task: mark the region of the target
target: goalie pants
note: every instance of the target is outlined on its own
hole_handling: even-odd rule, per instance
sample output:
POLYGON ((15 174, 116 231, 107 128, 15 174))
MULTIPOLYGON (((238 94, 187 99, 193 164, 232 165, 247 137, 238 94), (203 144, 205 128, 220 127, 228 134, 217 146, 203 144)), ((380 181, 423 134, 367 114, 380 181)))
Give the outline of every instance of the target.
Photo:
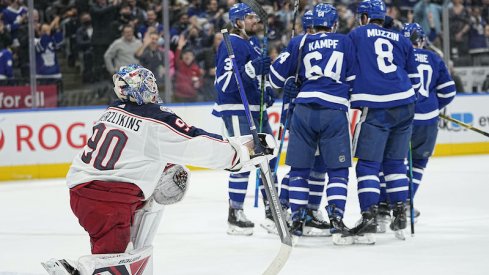
POLYGON ((93 181, 76 186, 70 190, 70 205, 81 226, 87 231, 90 237, 91 247, 92 254, 97 254, 124 253, 130 240, 130 227, 133 221, 135 211, 143 206, 143 193, 136 185, 128 183, 118 182, 93 181))

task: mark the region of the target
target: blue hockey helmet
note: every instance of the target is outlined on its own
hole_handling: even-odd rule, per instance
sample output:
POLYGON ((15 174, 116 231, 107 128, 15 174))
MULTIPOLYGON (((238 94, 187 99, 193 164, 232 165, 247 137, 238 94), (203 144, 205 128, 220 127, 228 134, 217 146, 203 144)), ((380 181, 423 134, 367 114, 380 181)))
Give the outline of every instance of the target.
POLYGON ((424 41, 426 36, 424 31, 422 27, 417 23, 409 23, 404 26, 404 27, 402 31, 403 35, 408 38, 410 39, 413 44, 417 44, 419 46, 423 46, 421 45, 424 41))
POLYGON ((361 2, 360 2, 357 8, 357 14, 361 15, 362 14, 367 14, 368 18, 371 19, 379 19, 383 20, 385 19, 386 11, 386 7, 384 1, 380 0, 365 0, 361 2))
POLYGON ((315 6, 313 10, 313 26, 316 27, 322 26, 323 27, 328 27, 332 28, 337 21, 338 19, 338 15, 336 9, 332 5, 324 3, 320 3, 316 5, 315 6))
POLYGON ((125 66, 121 66, 119 70, 113 75, 114 91, 119 99, 123 101, 130 101, 135 102, 139 105, 150 103, 155 103, 160 102, 156 80, 152 72, 138 64, 132 64, 125 66))
POLYGON ((305 12, 302 18, 302 25, 304 30, 306 30, 308 28, 313 26, 313 11, 311 10, 309 10, 305 12))
POLYGON ((236 26, 236 21, 239 20, 244 20, 247 15, 251 14, 255 14, 254 12, 247 4, 243 3, 237 3, 232 6, 229 11, 229 18, 235 28, 236 26))

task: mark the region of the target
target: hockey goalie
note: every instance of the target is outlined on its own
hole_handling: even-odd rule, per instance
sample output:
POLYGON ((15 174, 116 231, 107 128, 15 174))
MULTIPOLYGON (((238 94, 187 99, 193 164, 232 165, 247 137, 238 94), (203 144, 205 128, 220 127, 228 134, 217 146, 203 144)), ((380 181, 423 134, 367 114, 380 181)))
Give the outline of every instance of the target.
POLYGON ((80 224, 89 235, 92 255, 81 256, 78 260, 52 259, 42 264, 49 274, 54 275, 78 274, 83 275, 103 274, 148 275, 153 273, 152 243, 161 220, 164 207, 178 202, 182 200, 189 186, 189 170, 183 165, 190 165, 214 169, 223 169, 231 171, 250 171, 257 165, 274 157, 275 141, 271 135, 260 134, 260 141, 265 149, 265 153, 255 154, 253 148, 253 140, 251 136, 240 136, 227 139, 187 124, 183 120, 170 110, 161 106, 154 76, 151 71, 139 65, 123 66, 113 77, 114 87, 118 100, 109 106, 94 125, 92 135, 83 149, 74 159, 67 176, 67 184, 70 190, 70 206, 80 224))

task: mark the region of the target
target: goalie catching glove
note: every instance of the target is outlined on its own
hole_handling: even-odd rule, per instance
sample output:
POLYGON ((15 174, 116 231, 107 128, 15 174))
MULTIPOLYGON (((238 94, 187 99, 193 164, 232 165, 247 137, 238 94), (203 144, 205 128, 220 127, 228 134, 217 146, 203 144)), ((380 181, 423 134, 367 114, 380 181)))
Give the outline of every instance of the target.
POLYGON ((234 172, 245 172, 253 170, 263 161, 266 160, 268 161, 275 157, 277 149, 275 140, 272 135, 263 133, 259 133, 258 135, 261 144, 265 152, 256 154, 254 151, 254 143, 252 135, 247 135, 234 137, 230 137, 228 140, 231 146, 235 149, 237 153, 238 161, 231 169, 225 169, 234 172))
POLYGON ((165 168, 153 193, 154 200, 159 204, 168 205, 176 203, 182 200, 188 188, 189 172, 188 168, 184 166, 175 164, 168 164, 165 168))

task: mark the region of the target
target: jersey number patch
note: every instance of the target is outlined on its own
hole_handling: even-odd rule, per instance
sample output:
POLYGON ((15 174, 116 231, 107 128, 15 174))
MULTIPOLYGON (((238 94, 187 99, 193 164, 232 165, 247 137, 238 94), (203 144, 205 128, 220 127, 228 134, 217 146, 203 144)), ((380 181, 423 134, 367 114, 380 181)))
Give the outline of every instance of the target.
POLYGON ((391 73, 396 71, 397 70, 397 66, 393 63, 394 56, 393 55, 393 47, 392 43, 388 40, 383 38, 379 38, 374 42, 375 52, 377 56, 377 62, 379 70, 383 72, 384 73, 391 73))
POLYGON ((84 163, 89 164, 92 160, 93 157, 95 157, 93 165, 97 170, 113 170, 117 161, 118 161, 127 142, 128 137, 123 131, 116 129, 112 129, 106 132, 106 125, 102 123, 93 126, 93 136, 88 140, 87 145, 90 150, 86 151, 82 154, 81 159, 84 163), (94 151, 97 154, 94 156, 94 151))
POLYGON ((304 57, 305 77, 310 80, 315 80, 321 77, 328 77, 338 82, 340 81, 340 77, 343 63, 343 59, 344 53, 337 51, 333 51, 323 71, 319 65, 312 65, 312 60, 316 60, 318 61, 323 59, 322 54, 318 51, 313 51, 306 54, 304 57))

